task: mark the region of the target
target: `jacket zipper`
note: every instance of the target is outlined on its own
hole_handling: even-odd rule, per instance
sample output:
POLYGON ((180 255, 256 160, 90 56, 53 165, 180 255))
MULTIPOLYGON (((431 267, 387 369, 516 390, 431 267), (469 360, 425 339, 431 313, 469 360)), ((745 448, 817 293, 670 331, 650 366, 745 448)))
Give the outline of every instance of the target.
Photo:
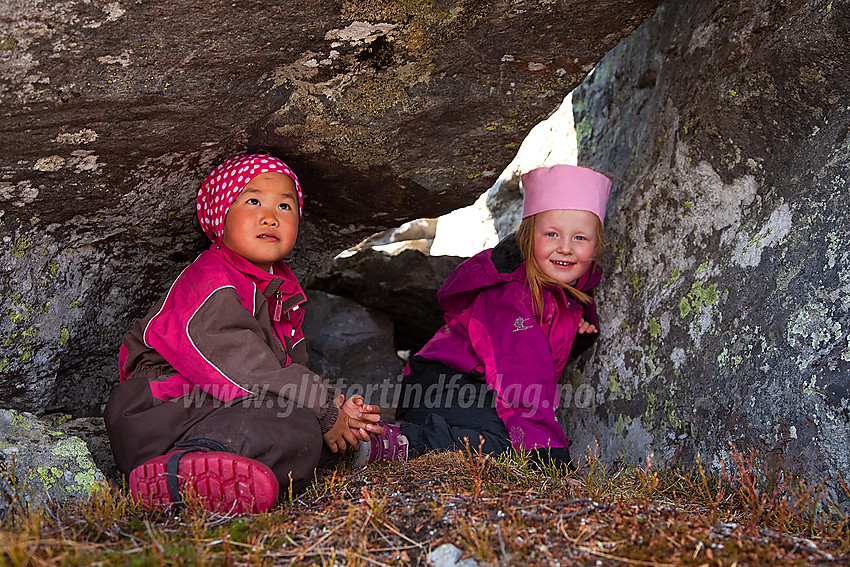
POLYGON ((275 292, 276 302, 273 315, 273 319, 275 322, 279 322, 282 314, 283 300, 283 294, 280 292, 275 292))

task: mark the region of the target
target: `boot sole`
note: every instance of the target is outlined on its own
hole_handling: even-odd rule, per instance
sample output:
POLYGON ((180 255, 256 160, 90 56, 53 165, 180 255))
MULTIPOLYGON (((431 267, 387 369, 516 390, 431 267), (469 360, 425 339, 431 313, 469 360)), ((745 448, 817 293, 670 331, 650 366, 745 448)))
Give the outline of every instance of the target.
MULTIPOLYGON (((270 468, 256 460, 230 453, 197 451, 184 454, 178 463, 177 474, 181 496, 188 501, 196 501, 208 511, 231 515, 261 513, 269 510, 277 501, 279 490, 278 482, 270 468)), ((172 507, 175 503, 168 489, 167 463, 172 454, 167 454, 148 461, 132 470, 129 476, 129 486, 132 498, 145 509, 160 509, 172 507)))

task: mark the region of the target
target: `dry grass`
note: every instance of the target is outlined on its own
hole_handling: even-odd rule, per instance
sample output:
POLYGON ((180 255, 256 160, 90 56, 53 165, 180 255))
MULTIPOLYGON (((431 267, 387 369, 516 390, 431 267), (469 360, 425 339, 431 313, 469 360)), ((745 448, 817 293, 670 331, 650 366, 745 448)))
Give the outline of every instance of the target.
POLYGON ((252 565, 307 564, 364 566, 426 564, 429 551, 444 543, 452 543, 483 565, 681 565, 708 566, 846 564, 850 558, 849 519, 821 497, 818 487, 811 487, 784 473, 767 474, 756 455, 732 450, 733 460, 719 479, 707 476, 699 465, 692 470, 647 466, 621 466, 608 471, 594 458, 571 474, 537 468, 519 456, 498 459, 462 452, 435 454, 401 464, 375 466, 356 471, 344 465, 323 472, 309 491, 265 514, 235 518, 208 514, 197 506, 170 512, 146 512, 132 504, 124 487, 102 486, 89 502, 63 508, 17 504, 5 515, 0 533, 0 565, 252 565))

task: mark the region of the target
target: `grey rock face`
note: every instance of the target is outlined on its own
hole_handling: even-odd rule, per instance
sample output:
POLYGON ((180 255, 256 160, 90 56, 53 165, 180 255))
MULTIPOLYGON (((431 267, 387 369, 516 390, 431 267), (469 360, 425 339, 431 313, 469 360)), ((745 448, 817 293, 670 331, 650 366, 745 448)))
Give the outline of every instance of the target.
POLYGON ((33 503, 46 499, 61 503, 77 498, 85 498, 90 494, 95 484, 104 481, 104 475, 95 465, 84 441, 77 437, 64 434, 40 421, 32 414, 0 409, 0 462, 3 470, 0 474, 0 512, 10 503, 10 497, 33 503))
POLYGON ((563 413, 576 453, 598 442, 600 455, 641 460, 654 451, 658 463, 675 456, 687 463, 697 458, 716 467, 729 455, 729 443, 757 450, 772 463, 780 462, 815 483, 829 475, 832 498, 847 499, 836 489, 835 472, 850 477, 850 247, 848 184, 850 173, 850 3, 781 2, 742 0, 732 2, 668 1, 636 33, 606 56, 573 96, 580 160, 612 173, 615 180, 606 228, 614 246, 598 297, 603 331, 594 353, 574 379, 573 387, 584 382, 595 394, 584 409, 572 403, 563 413))
POLYGON ((436 293, 447 277, 465 258, 450 256, 430 256, 418 250, 408 249, 393 255, 367 248, 352 256, 338 258, 326 268, 311 275, 306 281, 306 287, 346 297, 360 304, 386 313, 394 323, 396 334, 396 348, 416 351, 428 341, 444 322, 442 312, 436 300, 436 293))
POLYGON ((388 316, 378 311, 366 308, 349 299, 310 289, 307 293, 308 301, 305 307, 305 318, 303 326, 310 358, 310 368, 348 396, 356 394, 363 395, 367 402, 389 408, 404 364, 395 352, 392 322, 388 316))
POLYGON ((300 175, 306 192, 305 216, 292 264, 300 275, 368 235, 413 218, 436 216, 473 201, 493 180, 530 127, 544 117, 609 49, 634 29, 661 0, 458 1, 440 2, 259 2, 18 0, 0 3, 0 310, 0 399, 9 406, 40 413, 55 410, 97 414, 116 378, 115 354, 121 335, 207 243, 192 227, 195 194, 203 177, 219 162, 237 152, 267 150, 284 157, 300 175))

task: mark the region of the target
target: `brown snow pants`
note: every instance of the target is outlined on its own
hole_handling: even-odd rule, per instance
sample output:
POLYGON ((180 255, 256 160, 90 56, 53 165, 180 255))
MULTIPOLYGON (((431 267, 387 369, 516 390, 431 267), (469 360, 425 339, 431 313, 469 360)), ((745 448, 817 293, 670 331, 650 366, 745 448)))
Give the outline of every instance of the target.
POLYGON ((174 445, 197 439, 210 439, 223 445, 228 451, 260 461, 270 467, 279 482, 281 498, 287 495, 291 486, 293 493, 301 491, 313 481, 316 468, 337 458, 325 445, 317 416, 311 410, 290 405, 282 409, 276 396, 224 403, 202 392, 181 398, 163 402, 153 399, 147 378, 134 376, 116 386, 110 395, 104 411, 105 422, 114 457, 119 470, 126 475, 134 468, 153 458, 175 449, 174 445))

